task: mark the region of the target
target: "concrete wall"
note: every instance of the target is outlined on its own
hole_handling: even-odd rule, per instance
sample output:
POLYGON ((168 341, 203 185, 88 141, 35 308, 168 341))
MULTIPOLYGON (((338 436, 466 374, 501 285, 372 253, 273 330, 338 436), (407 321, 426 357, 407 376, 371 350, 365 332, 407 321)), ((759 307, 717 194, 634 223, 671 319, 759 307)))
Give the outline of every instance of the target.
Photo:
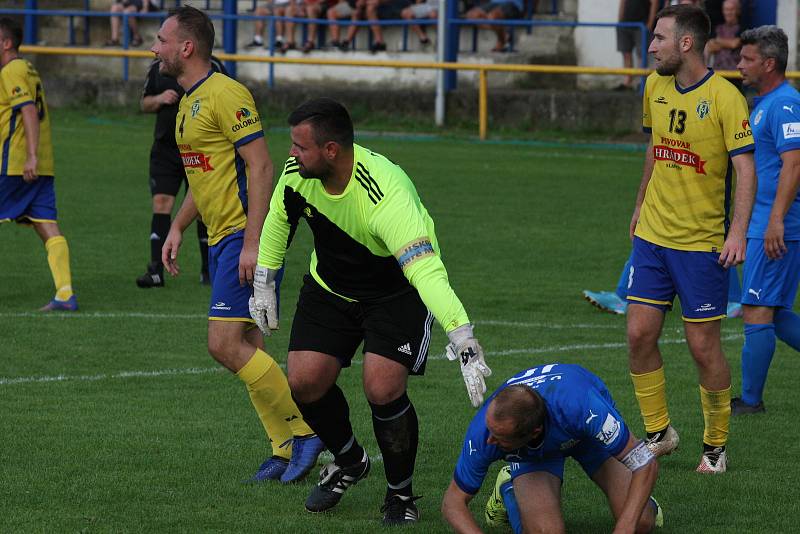
MULTIPOLYGON (((578 27, 575 31, 575 46, 578 65, 582 66, 619 68, 623 67, 622 56, 616 49, 616 32, 614 27, 578 27)), ((613 23, 618 21, 619 0, 582 0, 578 2, 577 22, 602 22, 613 23)), ((578 79, 578 87, 583 89, 606 88, 615 86, 624 80, 619 76, 596 76, 580 75, 578 79)))
MULTIPOLYGON (((641 104, 638 95, 627 93, 591 92, 556 90, 520 90, 494 89, 488 94, 489 130, 505 126, 525 131, 548 130, 572 131, 578 133, 599 132, 612 133, 641 131, 641 104)), ((375 89, 303 83, 294 84, 286 82, 279 89, 270 90, 263 84, 246 83, 260 105, 288 111, 310 97, 327 96, 339 99, 349 107, 388 118, 399 115, 433 124, 435 93, 422 89, 411 89, 403 91, 375 91, 375 89)), ((44 81, 49 103, 54 108, 68 106, 122 107, 137 110, 142 86, 140 81, 122 82, 117 79, 50 77, 44 81)), ((447 123, 474 123, 477 135, 478 99, 475 89, 462 88, 449 95, 447 101, 447 123)), ((277 122, 282 125, 283 117, 277 122)))

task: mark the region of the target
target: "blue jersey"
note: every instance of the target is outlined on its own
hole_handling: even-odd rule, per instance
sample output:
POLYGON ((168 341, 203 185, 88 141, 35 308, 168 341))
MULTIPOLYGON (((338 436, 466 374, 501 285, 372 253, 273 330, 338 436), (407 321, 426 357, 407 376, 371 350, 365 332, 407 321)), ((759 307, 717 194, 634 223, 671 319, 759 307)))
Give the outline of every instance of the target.
MULTIPOLYGON (((754 99, 754 107, 750 119, 755 145, 755 164, 758 186, 747 237, 762 239, 767 228, 772 207, 776 194, 779 176, 782 166, 781 154, 791 150, 800 150, 800 93, 785 81, 781 85, 765 95, 754 99)), ((798 194, 784 219, 784 240, 800 240, 800 194, 798 194)))
POLYGON ((545 461, 567 457, 578 447, 589 442, 607 451, 609 455, 615 456, 623 450, 629 439, 629 431, 615 406, 610 394, 602 380, 581 366, 569 364, 549 364, 525 370, 512 377, 493 393, 474 417, 467 431, 454 474, 454 480, 461 490, 473 495, 478 492, 491 463, 500 459, 521 464, 545 461), (501 391, 510 385, 523 384, 536 390, 545 402, 547 415, 544 425, 544 439, 536 447, 528 446, 508 452, 488 443, 490 434, 485 422, 486 410, 491 400, 501 391))

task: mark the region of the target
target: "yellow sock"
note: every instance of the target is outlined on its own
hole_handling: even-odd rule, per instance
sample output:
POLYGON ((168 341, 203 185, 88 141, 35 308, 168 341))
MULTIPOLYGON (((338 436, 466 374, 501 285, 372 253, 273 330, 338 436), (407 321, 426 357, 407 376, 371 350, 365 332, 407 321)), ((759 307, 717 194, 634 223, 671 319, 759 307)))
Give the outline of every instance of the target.
POLYGON ((57 236, 49 239, 45 242, 45 246, 47 253, 47 258, 56 290, 55 299, 62 301, 67 301, 73 294, 71 283, 71 276, 69 260, 69 249, 65 237, 61 236, 57 236))
POLYGON ((273 455, 289 459, 291 455, 291 440, 294 435, 302 435, 314 433, 303 421, 300 413, 292 399, 286 378, 282 370, 268 354, 260 349, 256 351, 246 365, 240 369, 237 375, 246 384, 252 403, 273 446, 273 455), (301 432, 295 434, 294 429, 298 420, 302 423, 301 432))
POLYGON ((730 387, 720 391, 708 391, 701 384, 700 389, 701 401, 705 425, 704 430, 704 443, 714 447, 721 447, 726 445, 728 435, 729 431, 731 391, 730 387))
POLYGON ((639 375, 630 372, 634 388, 647 433, 657 432, 666 428, 670 422, 667 406, 666 397, 665 376, 663 366, 657 370, 639 375))

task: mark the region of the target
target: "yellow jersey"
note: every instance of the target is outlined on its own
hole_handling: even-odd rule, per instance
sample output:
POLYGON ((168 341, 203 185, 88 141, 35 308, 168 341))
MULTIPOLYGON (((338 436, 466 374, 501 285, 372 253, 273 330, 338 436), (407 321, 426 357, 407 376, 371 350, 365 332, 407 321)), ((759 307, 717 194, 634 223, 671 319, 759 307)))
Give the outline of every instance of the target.
POLYGON ((22 175, 27 158, 27 148, 24 127, 22 122, 21 109, 28 105, 35 105, 37 110, 40 123, 37 153, 37 173, 41 176, 54 176, 54 164, 49 114, 40 76, 32 64, 23 58, 15 58, 0 69, 0 148, 1 152, 0 175, 13 176, 22 175))
POLYGON ((643 100, 643 125, 645 132, 652 132, 654 166, 641 209, 635 235, 655 244, 679 250, 720 252, 727 232, 731 192, 732 167, 730 158, 741 153, 754 150, 746 100, 734 85, 710 70, 699 83, 685 89, 678 86, 674 76, 663 76, 653 73, 647 78, 643 100))
POLYGON ((247 217, 247 179, 245 162, 237 152, 238 148, 264 135, 260 118, 251 94, 242 84, 220 73, 212 72, 194 86, 180 99, 176 123, 175 137, 192 194, 199 213, 208 228, 208 245, 214 245, 227 236, 245 228, 247 217))

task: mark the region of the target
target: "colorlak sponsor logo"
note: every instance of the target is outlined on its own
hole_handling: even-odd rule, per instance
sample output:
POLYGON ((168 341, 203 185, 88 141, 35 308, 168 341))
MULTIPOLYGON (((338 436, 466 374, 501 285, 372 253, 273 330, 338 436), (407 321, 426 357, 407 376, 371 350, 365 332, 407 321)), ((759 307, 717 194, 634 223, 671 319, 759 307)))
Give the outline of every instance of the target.
POLYGON ((257 115, 253 115, 247 108, 241 108, 236 111, 236 119, 238 122, 232 126, 232 132, 236 132, 242 129, 259 123, 261 118, 257 115))

